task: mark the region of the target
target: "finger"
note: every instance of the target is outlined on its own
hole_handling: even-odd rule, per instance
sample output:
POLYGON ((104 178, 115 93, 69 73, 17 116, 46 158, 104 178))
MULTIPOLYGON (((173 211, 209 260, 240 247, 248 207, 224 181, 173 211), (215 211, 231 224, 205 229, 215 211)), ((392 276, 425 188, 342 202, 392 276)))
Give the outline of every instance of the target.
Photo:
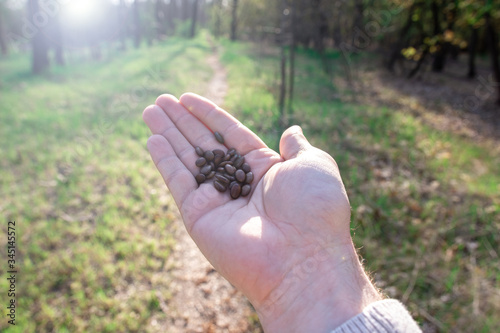
POLYGON ((205 150, 226 148, 216 140, 212 132, 197 118, 184 107, 174 96, 165 94, 160 96, 156 101, 156 104, 161 107, 165 113, 189 142, 193 146, 199 146, 205 150))
POLYGON ((197 188, 197 183, 190 170, 188 170, 178 157, 171 145, 164 136, 158 135, 153 135, 148 140, 147 146, 153 161, 163 178, 166 184, 173 196, 179 209, 182 209, 182 206, 189 194, 197 188))
POLYGON ((235 118, 225 111, 207 99, 192 93, 188 93, 181 96, 180 103, 186 107, 190 112, 204 123, 213 132, 217 131, 224 136, 226 146, 236 148, 240 154, 244 155, 253 150, 267 148, 266 144, 256 135, 235 118))
POLYGON ((299 126, 295 125, 287 129, 282 135, 280 142, 280 154, 285 160, 292 159, 296 157, 303 152, 311 148, 312 147, 303 134, 302 130, 299 126))
POLYGON ((175 125, 163 110, 163 109, 156 105, 153 105, 146 108, 143 113, 143 118, 145 122, 151 130, 153 134, 157 134, 161 135, 167 139, 176 154, 182 163, 194 174, 197 172, 197 167, 194 165, 197 157, 195 153, 194 148, 191 144, 178 129, 175 125))

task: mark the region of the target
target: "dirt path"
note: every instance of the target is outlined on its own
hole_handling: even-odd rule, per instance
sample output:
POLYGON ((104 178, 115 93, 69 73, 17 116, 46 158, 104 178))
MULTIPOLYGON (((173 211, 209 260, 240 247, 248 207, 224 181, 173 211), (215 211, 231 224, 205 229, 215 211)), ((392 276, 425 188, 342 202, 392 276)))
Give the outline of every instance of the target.
MULTIPOLYGON (((161 329, 165 332, 231 332, 235 333, 244 332, 261 332, 258 325, 251 323, 251 319, 256 317, 249 303, 244 296, 240 293, 229 283, 217 273, 201 253, 187 233, 178 214, 172 231, 176 241, 169 265, 170 269, 168 290, 173 294, 169 299, 159 296, 162 310, 168 317, 167 321, 161 323, 161 329)), ((227 90, 226 73, 219 61, 216 48, 213 53, 207 60, 214 73, 208 87, 207 97, 219 105, 223 104, 227 90)))

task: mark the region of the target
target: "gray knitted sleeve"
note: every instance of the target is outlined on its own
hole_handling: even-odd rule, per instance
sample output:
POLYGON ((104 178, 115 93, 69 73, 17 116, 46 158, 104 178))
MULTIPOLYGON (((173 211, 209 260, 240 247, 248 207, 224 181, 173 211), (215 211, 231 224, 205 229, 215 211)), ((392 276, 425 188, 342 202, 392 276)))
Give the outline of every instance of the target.
POLYGON ((352 318, 331 332, 332 333, 370 332, 404 332, 406 333, 421 332, 419 327, 402 303, 393 299, 388 299, 372 303, 366 307, 363 312, 352 318))

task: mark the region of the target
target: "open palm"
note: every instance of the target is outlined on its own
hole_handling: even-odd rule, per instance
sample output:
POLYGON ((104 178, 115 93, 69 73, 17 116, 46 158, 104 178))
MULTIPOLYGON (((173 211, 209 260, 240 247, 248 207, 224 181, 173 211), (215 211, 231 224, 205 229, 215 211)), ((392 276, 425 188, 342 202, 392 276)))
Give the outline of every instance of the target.
MULTIPOLYGON (((279 300, 288 289, 283 287, 284 281, 292 275, 300 284, 302 275, 293 270, 305 264, 323 249, 329 246, 340 259, 348 250, 335 253, 336 248, 352 248, 349 232, 350 208, 337 166, 332 157, 309 144, 298 127, 292 127, 283 134, 280 145, 281 155, 267 147, 262 140, 228 113, 202 97, 192 94, 185 94, 178 100, 172 95, 161 95, 154 105, 146 108, 143 117, 153 134, 148 141, 148 148, 155 163, 177 203, 188 231, 205 256, 220 273, 247 296, 256 307, 279 300), (196 145, 206 150, 235 148, 249 162, 255 177, 250 195, 233 201, 227 193, 219 193, 210 182, 198 185, 194 177, 199 171, 195 164, 197 157, 195 150, 196 145), (225 146, 217 142, 213 134, 216 130, 225 137, 225 146)), ((328 265, 311 262, 307 271, 311 274, 324 274, 323 270, 335 269, 331 264, 337 264, 342 260, 328 257, 328 265)))

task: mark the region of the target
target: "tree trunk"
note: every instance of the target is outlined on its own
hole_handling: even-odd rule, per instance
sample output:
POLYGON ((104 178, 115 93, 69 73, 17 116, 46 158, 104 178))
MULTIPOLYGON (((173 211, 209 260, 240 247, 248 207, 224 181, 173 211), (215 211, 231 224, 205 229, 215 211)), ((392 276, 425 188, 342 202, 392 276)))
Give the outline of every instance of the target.
POLYGON ((238 0, 233 0, 232 15, 231 28, 231 32, 230 37, 232 41, 235 41, 237 38, 237 14, 238 0))
POLYGON ((141 32, 140 12, 139 11, 139 0, 135 0, 133 4, 133 21, 134 41, 134 45, 135 49, 140 47, 142 37, 141 32))
POLYGON ((498 89, 497 104, 500 104, 500 68, 498 46, 498 42, 494 26, 490 16, 490 12, 485 14, 486 21, 487 37, 489 46, 490 46, 492 64, 492 68, 496 83, 497 89, 498 89))
POLYGON ((221 16, 222 0, 215 0, 214 4, 215 8, 215 15, 214 30, 214 34, 216 38, 220 37, 221 33, 221 16))
POLYGON ((296 0, 290 0, 291 22, 291 42, 289 54, 289 63, 290 69, 289 67, 288 94, 288 112, 290 116, 293 114, 293 104, 294 88, 295 66, 295 60, 296 38, 295 38, 297 27, 297 23, 296 0))
POLYGON ((401 57, 401 50, 404 45, 409 31, 412 25, 413 20, 412 20, 414 9, 417 7, 414 3, 410 8, 408 17, 406 22, 400 33, 398 42, 394 46, 391 55, 387 64, 387 69, 392 72, 394 71, 394 67, 397 59, 401 57))
POLYGON ((4 24, 3 22, 4 14, 1 8, 0 9, 0 50, 2 55, 7 55, 8 53, 8 49, 4 24))
POLYGON ((286 126, 285 111, 286 87, 286 49, 287 39, 285 29, 286 31, 286 18, 284 14, 286 7, 286 0, 282 0, 281 12, 280 35, 279 35, 281 47, 280 48, 280 87, 278 107, 279 107, 279 127, 281 133, 286 126))
POLYGON ((353 26, 351 30, 353 32, 352 35, 352 44, 350 44, 356 48, 356 41, 355 39, 356 37, 355 31, 358 31, 363 29, 362 24, 363 26, 363 13, 364 9, 363 4, 363 0, 355 0, 355 18, 353 22, 353 26))
POLYGON ((155 2, 154 11, 154 15, 156 23, 156 36, 158 40, 162 40, 164 38, 165 32, 165 22, 166 16, 165 18, 164 4, 163 0, 156 0, 155 2))
POLYGON ((118 29, 120 45, 119 48, 120 51, 125 51, 127 47, 126 44, 126 24, 127 20, 126 9, 125 1, 124 0, 120 0, 118 8, 117 7, 118 13, 118 25, 119 25, 118 29))
POLYGON ((192 15, 191 29, 190 34, 190 38, 194 38, 196 31, 196 26, 198 17, 198 4, 199 0, 194 0, 193 4, 192 15))
POLYGON ((171 35, 175 34, 176 28, 176 22, 178 19, 179 14, 179 10, 177 4, 177 0, 170 0, 169 11, 168 9, 167 16, 169 31, 171 35))
POLYGON ((476 74, 476 70, 475 59, 477 46, 478 34, 478 29, 473 27, 472 26, 472 31, 470 40, 469 45, 469 55, 468 66, 469 68, 467 77, 473 79, 471 78, 475 78, 476 74))
MULTIPOLYGON (((32 52, 33 50, 32 69, 33 73, 36 74, 42 73, 45 69, 49 67, 48 49, 48 45, 45 34, 39 29, 36 33, 32 40, 32 52)), ((40 15, 40 9, 39 5, 38 0, 28 0, 28 21, 31 22, 35 19, 36 15, 40 15)))

